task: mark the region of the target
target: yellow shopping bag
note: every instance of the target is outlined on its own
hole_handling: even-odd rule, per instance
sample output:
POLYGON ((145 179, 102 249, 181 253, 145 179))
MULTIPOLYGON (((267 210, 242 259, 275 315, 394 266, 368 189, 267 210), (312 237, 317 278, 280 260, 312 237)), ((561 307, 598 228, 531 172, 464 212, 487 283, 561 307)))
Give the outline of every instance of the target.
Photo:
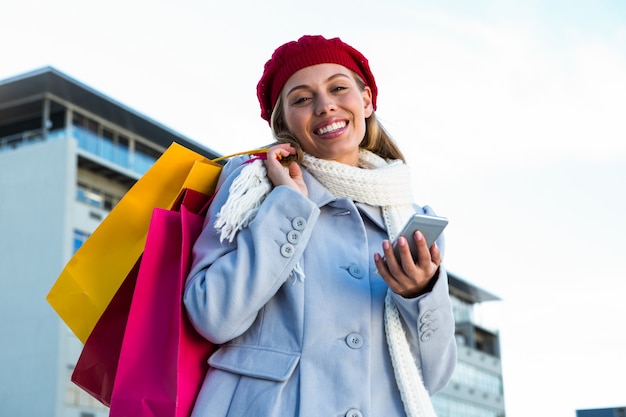
MULTIPOLYGON (((68 262, 48 294, 46 298, 49 303, 79 339, 84 343, 115 294, 143 252, 151 216, 154 208, 171 208, 182 189, 187 188, 209 195, 213 195, 222 167, 217 161, 231 156, 210 160, 176 143, 172 144, 126 194, 68 262)), ((255 150, 244 154, 261 153, 265 150, 255 150)))

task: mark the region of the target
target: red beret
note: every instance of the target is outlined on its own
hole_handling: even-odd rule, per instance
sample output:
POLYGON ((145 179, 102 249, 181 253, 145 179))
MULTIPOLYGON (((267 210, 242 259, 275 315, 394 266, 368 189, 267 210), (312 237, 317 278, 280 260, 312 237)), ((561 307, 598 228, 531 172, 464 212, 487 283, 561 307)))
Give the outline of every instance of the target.
POLYGON ((271 58, 265 65, 263 74, 257 86, 257 94, 261 109, 261 117, 270 123, 272 112, 283 86, 292 75, 299 70, 309 66, 326 63, 332 63, 342 65, 358 74, 372 91, 372 101, 373 109, 376 110, 377 87, 367 59, 358 51, 338 38, 326 39, 321 36, 304 35, 297 41, 290 41, 276 49, 271 58))

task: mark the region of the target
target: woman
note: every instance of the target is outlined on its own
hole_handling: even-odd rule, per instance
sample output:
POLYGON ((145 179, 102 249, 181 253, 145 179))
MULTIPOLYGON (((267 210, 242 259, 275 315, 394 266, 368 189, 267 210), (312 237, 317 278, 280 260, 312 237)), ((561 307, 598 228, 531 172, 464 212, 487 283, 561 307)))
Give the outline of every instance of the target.
POLYGON ((278 48, 267 63, 257 90, 262 112, 279 143, 269 148, 266 161, 231 160, 225 167, 203 231, 194 248, 194 263, 185 287, 185 306, 196 329, 209 340, 223 346, 208 360, 211 366, 197 400, 193 416, 376 416, 433 415, 428 397, 443 388, 450 378, 456 359, 454 324, 442 256, 436 243, 429 249, 420 233, 415 236, 419 254, 415 262, 404 239, 399 239, 401 260, 397 262, 390 243, 413 212, 432 214, 429 209, 413 205, 408 170, 398 149, 375 119, 377 88, 365 56, 339 39, 326 39, 320 36, 306 36, 278 48))

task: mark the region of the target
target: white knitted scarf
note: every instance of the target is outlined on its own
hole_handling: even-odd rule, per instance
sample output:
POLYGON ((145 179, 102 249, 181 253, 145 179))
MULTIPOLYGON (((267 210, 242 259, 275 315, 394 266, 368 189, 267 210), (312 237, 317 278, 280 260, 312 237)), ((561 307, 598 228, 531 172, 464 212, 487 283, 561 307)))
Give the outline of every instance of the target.
MULTIPOLYGON (((369 151, 361 149, 359 155, 359 165, 355 167, 333 161, 320 159, 305 153, 302 165, 325 187, 336 197, 347 197, 354 201, 382 207, 383 219, 387 229, 389 239, 393 241, 406 221, 414 211, 409 169, 401 160, 388 161, 369 151)), ((389 289, 386 295, 384 318, 385 330, 394 372, 406 413, 408 417, 436 417, 429 394, 426 390, 414 357, 410 350, 398 311, 389 289)), ((230 188, 227 201, 218 214, 215 226, 221 233, 221 239, 232 241, 237 233, 253 219, 260 205, 271 189, 271 184, 267 177, 263 161, 254 161, 245 167, 230 188)))

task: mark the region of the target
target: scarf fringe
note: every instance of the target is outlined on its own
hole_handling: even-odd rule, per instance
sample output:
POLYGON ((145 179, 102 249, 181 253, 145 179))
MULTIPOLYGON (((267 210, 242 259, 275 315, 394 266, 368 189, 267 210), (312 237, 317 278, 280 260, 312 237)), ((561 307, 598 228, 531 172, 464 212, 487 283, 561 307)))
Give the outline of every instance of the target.
POLYGON ((238 176, 231 185, 227 201, 217 214, 214 226, 220 233, 220 242, 227 240, 231 243, 238 232, 247 226, 254 219, 261 204, 264 200, 271 190, 272 186, 267 177, 266 170, 262 160, 255 160, 246 164, 238 176))

